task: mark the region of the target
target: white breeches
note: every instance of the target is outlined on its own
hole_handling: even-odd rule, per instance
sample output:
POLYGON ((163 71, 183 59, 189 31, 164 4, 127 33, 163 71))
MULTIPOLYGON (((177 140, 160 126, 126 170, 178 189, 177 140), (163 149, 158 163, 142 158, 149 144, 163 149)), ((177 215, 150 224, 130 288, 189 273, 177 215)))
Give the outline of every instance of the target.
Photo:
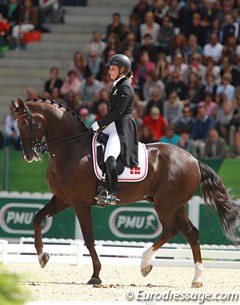
POLYGON ((105 163, 108 158, 108 157, 113 156, 116 160, 119 155, 120 155, 121 149, 120 140, 117 131, 116 127, 115 122, 113 122, 107 126, 103 131, 103 133, 107 134, 109 136, 106 147, 104 158, 104 161, 105 163))
POLYGON ((12 32, 12 36, 17 39, 22 38, 22 34, 25 32, 29 32, 33 30, 34 30, 34 25, 32 24, 21 24, 23 25, 18 25, 14 26, 12 32))

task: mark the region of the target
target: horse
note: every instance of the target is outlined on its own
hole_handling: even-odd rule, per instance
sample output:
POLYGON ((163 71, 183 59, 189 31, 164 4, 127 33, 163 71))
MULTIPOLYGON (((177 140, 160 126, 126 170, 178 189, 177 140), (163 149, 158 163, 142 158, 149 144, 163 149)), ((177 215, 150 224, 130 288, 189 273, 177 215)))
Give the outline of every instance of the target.
MULTIPOLYGON (((23 102, 20 98, 16 102, 12 101, 15 111, 20 134, 21 144, 24 159, 28 162, 40 160, 39 148, 45 138, 49 159, 46 177, 47 182, 54 196, 35 216, 33 221, 35 246, 41 268, 47 264, 49 257, 48 253, 44 252, 41 231, 41 225, 45 218, 53 216, 69 207, 73 208, 80 224, 85 244, 91 256, 92 261, 93 273, 87 284, 101 284, 100 274, 101 264, 95 249, 91 209, 96 203, 94 198, 98 187, 101 183, 94 173, 93 166, 92 144, 93 130, 87 128, 78 115, 67 107, 45 98, 23 102)), ((186 213, 186 205, 199 186, 205 202, 217 211, 224 233, 231 241, 236 242, 240 215, 240 208, 229 194, 218 175, 207 165, 199 161, 188 152, 174 145, 162 143, 146 144, 148 160, 148 172, 145 179, 140 182, 120 182, 118 189, 119 205, 145 200, 153 203, 155 209, 162 226, 162 232, 160 238, 143 253, 140 268, 143 276, 147 276, 152 268, 151 259, 160 247, 180 232, 191 246, 193 256, 195 273, 192 282, 192 287, 202 287, 203 283, 202 279, 203 269, 198 230, 189 219, 186 213)))

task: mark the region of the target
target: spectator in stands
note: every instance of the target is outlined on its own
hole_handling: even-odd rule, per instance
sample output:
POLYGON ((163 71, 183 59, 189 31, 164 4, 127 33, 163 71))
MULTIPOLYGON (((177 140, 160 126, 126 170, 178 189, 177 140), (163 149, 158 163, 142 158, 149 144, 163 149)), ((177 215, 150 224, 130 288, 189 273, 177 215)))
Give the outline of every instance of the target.
POLYGON ((239 160, 240 156, 240 132, 238 129, 234 135, 234 139, 232 145, 230 145, 230 156, 234 158, 238 158, 239 160))
POLYGON ((92 51, 89 55, 87 61, 87 66, 85 72, 92 75, 99 80, 101 79, 101 73, 100 75, 102 60, 98 53, 94 51, 92 51))
POLYGON ((184 81, 184 79, 188 69, 188 65, 184 63, 184 60, 182 54, 178 52, 179 53, 176 53, 173 59, 173 63, 172 63, 169 68, 169 72, 170 76, 175 70, 179 71, 179 77, 181 81, 184 81))
POLYGON ((162 137, 166 134, 166 122, 164 118, 160 113, 160 112, 159 108, 155 107, 152 107, 150 111, 150 114, 144 117, 143 120, 143 126, 146 126, 150 128, 153 139, 155 141, 159 140, 162 137))
POLYGON ((20 11, 20 15, 19 17, 18 24, 13 27, 12 31, 12 35, 15 39, 16 45, 16 50, 21 50, 20 43, 21 45, 21 40, 23 37, 23 33, 25 32, 29 32, 34 30, 38 23, 38 19, 37 10, 33 5, 31 0, 24 0, 24 4, 20 11))
POLYGON ((128 29, 126 25, 121 22, 121 16, 118 12, 114 12, 112 16, 112 23, 107 26, 106 35, 107 41, 109 38, 110 34, 114 33, 115 34, 119 37, 120 41, 123 41, 125 38, 128 31, 128 29))
POLYGON ((168 80, 169 74, 169 64, 166 55, 163 53, 159 53, 158 56, 158 60, 156 64, 156 70, 158 74, 158 78, 162 80, 165 85, 168 80))
POLYGON ((204 158, 207 159, 222 159, 224 158, 226 153, 225 148, 225 141, 219 136, 218 132, 215 128, 211 128, 209 132, 208 139, 207 137, 204 153, 204 158))
POLYGON ((151 11, 152 11, 154 16, 155 22, 161 25, 162 23, 162 18, 167 15, 167 13, 169 9, 168 3, 164 0, 152 0, 151 3, 151 11))
POLYGON ((195 120, 192 115, 192 113, 191 109, 187 104, 183 109, 183 114, 181 118, 177 121, 176 122, 176 130, 177 134, 181 134, 183 131, 186 132, 190 133, 193 127, 195 120))
POLYGON ((177 143, 176 145, 181 148, 189 152, 194 156, 196 157, 197 156, 196 149, 195 144, 194 146, 194 141, 190 139, 190 134, 189 130, 184 130, 183 128, 180 133, 180 138, 177 143))
POLYGON ((194 55, 198 54, 198 55, 202 54, 202 47, 198 44, 198 40, 196 35, 192 34, 188 37, 187 45, 184 51, 184 55, 187 59, 188 64, 191 64, 193 60, 194 55))
POLYGON ((8 45, 7 37, 10 30, 10 26, 7 20, 8 19, 5 19, 3 15, 0 12, 0 54, 1 52, 1 47, 8 45))
POLYGON ((184 4, 181 8, 179 13, 180 17, 180 29, 183 34, 186 35, 189 33, 189 29, 192 28, 193 24, 192 23, 193 14, 196 12, 200 12, 200 2, 197 0, 189 0, 185 6, 184 4))
MULTIPOLYGON (((148 52, 149 57, 151 61, 155 63, 157 61, 158 51, 156 46, 153 41, 152 36, 150 33, 146 33, 144 36, 142 45, 139 48, 138 53, 139 53, 138 55, 140 55, 144 52, 148 52)), ((138 56, 138 60, 139 60, 139 56, 138 56)))
POLYGON ((85 59, 82 53, 78 51, 77 50, 74 54, 73 59, 68 68, 68 72, 69 71, 75 70, 77 74, 78 79, 81 81, 84 79, 84 76, 86 68, 86 64, 85 59))
POLYGON ((140 43, 141 39, 140 32, 140 21, 139 17, 135 14, 131 14, 129 17, 129 23, 128 27, 130 32, 128 33, 133 33, 137 42, 140 43))
POLYGON ((146 144, 151 143, 155 142, 154 141, 154 140, 151 129, 149 126, 143 125, 140 129, 138 133, 139 135, 139 141, 146 144))
POLYGON ((102 88, 102 83, 94 77, 94 75, 90 72, 89 71, 86 75, 85 79, 82 82, 80 91, 81 91, 82 100, 84 104, 85 105, 89 108, 91 108, 94 102, 95 101, 99 98, 99 94, 102 88))
POLYGON ((229 136, 229 144, 232 144, 233 142, 235 132, 239 129, 240 125, 240 93, 238 93, 234 99, 233 102, 233 115, 232 119, 230 123, 229 136))
POLYGON ((214 123, 212 119, 208 116, 204 107, 199 105, 197 113, 197 117, 192 129, 191 133, 191 137, 194 141, 198 156, 202 158, 204 157, 205 142, 208 136, 209 130, 213 127, 214 123))
POLYGON ((12 28, 17 24, 19 20, 20 12, 21 8, 20 1, 16 0, 8 0, 7 5, 6 3, 7 9, 7 14, 3 16, 7 19, 10 24, 11 28, 12 28))
POLYGON ((231 101, 233 100, 235 92, 235 89, 233 85, 231 85, 232 77, 230 73, 225 73, 223 76, 222 80, 222 84, 218 86, 216 94, 217 94, 217 100, 219 99, 219 95, 224 92, 226 95, 228 100, 231 101))
POLYGON ((177 53, 184 54, 184 51, 186 47, 186 36, 182 33, 178 33, 180 34, 176 34, 174 38, 173 47, 173 53, 171 55, 173 58, 177 53))
POLYGON ((169 123, 166 128, 166 135, 160 138, 160 142, 171 144, 177 145, 178 141, 179 143, 180 137, 180 136, 175 133, 175 125, 171 123, 169 123))
POLYGON ((174 124, 179 121, 182 117, 183 104, 182 101, 180 101, 179 97, 176 91, 173 91, 168 94, 168 99, 164 102, 163 111, 164 118, 166 119, 167 123, 172 123, 174 124))
POLYGON ((93 122, 94 122, 95 117, 96 116, 90 113, 88 108, 86 107, 84 107, 79 110, 79 115, 82 121, 88 129, 89 128, 90 128, 93 122))
POLYGON ((143 86, 143 98, 145 101, 149 101, 151 99, 152 93, 154 89, 158 90, 162 99, 164 100, 166 95, 165 94, 165 87, 163 83, 157 76, 158 76, 156 70, 154 70, 151 72, 146 76, 146 80, 143 86))
POLYGON ((216 127, 218 130, 221 136, 227 141, 228 136, 228 132, 231 121, 233 117, 234 110, 233 109, 233 103, 232 101, 228 99, 227 95, 223 92, 222 92, 219 97, 218 108, 217 107, 216 118, 216 127))
POLYGON ((143 45, 144 41, 144 38, 145 34, 149 34, 152 36, 153 44, 155 45, 157 44, 160 27, 154 20, 154 16, 152 12, 149 11, 145 13, 144 19, 144 23, 141 24, 140 27, 141 42, 143 45))
POLYGON ((127 50, 133 51, 132 52, 133 57, 137 59, 139 55, 139 53, 140 43, 138 42, 137 41, 135 36, 133 32, 129 32, 127 35, 125 40, 123 44, 123 53, 126 49, 127 50))
POLYGON ((97 115, 98 113, 98 106, 103 103, 108 105, 109 97, 109 92, 111 91, 109 91, 104 88, 102 88, 99 93, 99 98, 93 102, 92 108, 91 109, 93 113, 97 115))
POLYGON ((104 71, 102 74, 101 80, 102 88, 103 88, 108 92, 110 92, 111 88, 112 88, 113 82, 110 77, 109 73, 106 72, 108 71, 104 71))
POLYGON ((211 0, 204 0, 203 3, 203 5, 201 9, 201 24, 203 28, 204 33, 205 32, 209 30, 213 22, 218 16, 219 12, 217 8, 214 5, 213 1, 211 0))
POLYGON ((54 87, 51 92, 50 98, 57 102, 58 104, 62 104, 62 105, 66 106, 66 102, 64 100, 61 96, 60 93, 60 89, 56 87, 54 87))
POLYGON ((121 41, 119 37, 114 33, 110 33, 107 39, 107 45, 104 51, 103 56, 105 60, 105 62, 107 62, 107 58, 109 58, 110 54, 111 53, 115 52, 115 54, 121 50, 122 48, 122 43, 124 40, 121 41))
POLYGON ((79 112, 79 108, 80 109, 82 105, 82 101, 79 100, 79 96, 72 91, 69 91, 66 95, 64 99, 65 103, 65 105, 71 109, 71 110, 76 112, 77 113, 79 112))
POLYGON ((214 83, 218 85, 221 83, 220 68, 218 64, 216 62, 213 57, 208 57, 206 60, 206 69, 207 73, 212 73, 214 78, 214 83))
POLYGON ((223 50, 223 46, 222 44, 218 42, 218 38, 216 34, 214 33, 213 32, 210 36, 209 43, 208 43, 204 45, 203 54, 206 57, 204 58, 212 57, 215 61, 217 64, 220 60, 222 55, 223 50))
POLYGON ((185 77, 186 78, 187 74, 188 76, 190 72, 194 72, 198 74, 201 80, 201 83, 204 83, 206 72, 206 67, 203 65, 202 60, 202 55, 198 53, 194 53, 191 59, 191 63, 188 64, 188 69, 186 74, 185 77))
POLYGON ((178 0, 172 0, 168 2, 169 8, 167 12, 168 17, 169 15, 170 20, 174 26, 177 31, 181 30, 180 29, 180 4, 178 0))
POLYGON ((239 27, 238 23, 234 22, 232 14, 227 14, 224 16, 225 22, 222 26, 222 29, 220 33, 220 42, 224 45, 227 43, 228 39, 230 36, 234 36, 234 37, 238 38, 239 32, 239 27))
POLYGON ((77 74, 75 70, 70 70, 69 72, 68 70, 67 78, 63 84, 63 85, 60 90, 60 93, 64 96, 65 96, 71 91, 72 91, 76 94, 80 96, 81 90, 80 92, 81 87, 81 83, 79 79, 78 78, 77 74))
POLYGON ((139 0, 139 3, 136 4, 133 9, 132 13, 138 16, 140 20, 141 24, 142 22, 143 24, 145 15, 149 10, 150 12, 150 5, 149 5, 147 0, 139 0))
POLYGON ((26 91, 27 96, 26 100, 34 100, 38 98, 39 98, 38 92, 32 87, 28 87, 26 91))
POLYGON ((49 97, 50 97, 52 92, 54 88, 56 88, 60 90, 63 84, 63 82, 61 78, 59 78, 59 69, 56 67, 51 67, 50 72, 50 79, 45 82, 44 89, 44 96, 49 97))
POLYGON ((187 100, 184 101, 185 104, 190 104, 192 108, 193 107, 198 104, 198 103, 200 99, 200 85, 201 81, 200 77, 197 72, 192 71, 192 72, 189 73, 187 81, 187 100))
POLYGON ((160 91, 156 88, 152 89, 151 98, 147 100, 147 103, 145 108, 144 115, 148 115, 153 107, 155 107, 159 108, 161 114, 162 112, 163 114, 163 106, 164 100, 161 95, 160 91))
POLYGON ((207 72, 205 76, 205 82, 201 85, 200 92, 200 100, 204 100, 206 95, 207 94, 211 94, 213 102, 214 100, 215 102, 216 98, 217 86, 214 81, 214 77, 212 73, 211 72, 207 72))
POLYGON ((220 74, 222 78, 226 73, 227 73, 231 75, 231 84, 236 87, 237 86, 240 84, 240 72, 238 68, 231 63, 231 56, 230 58, 226 55, 224 55, 221 60, 222 66, 221 64, 221 69, 220 74))
POLYGON ((193 14, 192 19, 192 25, 188 30, 187 37, 191 36, 189 35, 195 35, 193 36, 197 37, 198 43, 201 47, 204 47, 206 40, 206 32, 204 28, 201 24, 201 16, 200 12, 197 11, 193 14))
POLYGON ((171 55, 173 52, 173 43, 175 35, 175 33, 174 28, 170 21, 170 19, 167 15, 162 18, 162 25, 159 31, 158 39, 159 47, 159 51, 162 52, 167 55, 171 55))
POLYGON ((96 121, 100 120, 102 118, 108 114, 108 103, 103 101, 99 103, 98 102, 97 108, 95 120, 96 121))
POLYGON ((60 1, 58 0, 38 0, 40 15, 41 13, 41 23, 43 23, 47 21, 48 20, 53 23, 64 23, 64 21, 65 9, 60 5, 60 1))
POLYGON ((224 45, 222 56, 225 57, 229 58, 232 64, 237 65, 238 65, 239 60, 238 60, 240 44, 238 47, 238 40, 237 38, 233 36, 229 36, 227 41, 226 45, 224 45))
POLYGON ((98 57, 102 58, 104 50, 105 50, 106 46, 107 45, 105 41, 102 40, 102 36, 100 32, 95 30, 95 31, 92 32, 92 36, 86 47, 87 58, 88 56, 89 58, 90 54, 98 54, 98 57))
POLYGON ((14 106, 10 106, 10 113, 6 116, 5 121, 5 140, 4 145, 5 147, 9 147, 12 143, 14 145, 14 149, 20 149, 20 139, 19 132, 16 119, 15 118, 15 111, 13 107, 14 106))
POLYGON ((140 56, 136 71, 134 77, 136 82, 139 87, 140 91, 140 95, 143 100, 143 94, 142 89, 145 82, 147 78, 147 75, 152 72, 155 68, 155 64, 151 61, 149 57, 148 52, 144 51, 143 51, 140 56))
POLYGON ((165 86, 165 91, 168 96, 172 91, 176 91, 181 101, 182 100, 186 100, 188 96, 187 88, 186 84, 182 81, 180 77, 180 73, 178 69, 177 69, 172 72, 170 80, 168 81, 167 82, 165 86))
POLYGON ((199 101, 199 105, 204 107, 208 116, 211 116, 209 117, 214 118, 216 114, 217 104, 213 101, 212 94, 208 92, 205 95, 204 100, 200 102, 199 101))

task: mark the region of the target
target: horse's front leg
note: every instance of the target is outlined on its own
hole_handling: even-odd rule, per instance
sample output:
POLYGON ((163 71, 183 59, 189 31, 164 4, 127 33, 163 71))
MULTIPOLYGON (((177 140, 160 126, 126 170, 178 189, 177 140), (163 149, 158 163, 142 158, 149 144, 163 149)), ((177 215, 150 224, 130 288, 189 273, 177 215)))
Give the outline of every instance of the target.
POLYGON ((91 212, 91 207, 84 207, 79 210, 81 211, 75 211, 79 221, 82 231, 82 232, 86 247, 87 247, 91 256, 93 265, 93 274, 89 281, 88 280, 87 284, 101 284, 101 278, 100 280, 99 275, 101 268, 101 264, 100 262, 94 246, 94 239, 93 228, 91 212))
POLYGON ((49 254, 45 252, 43 252, 43 246, 42 239, 41 226, 43 221, 46 217, 50 217, 60 212, 69 207, 69 206, 64 203, 60 200, 53 196, 49 203, 35 215, 33 223, 34 229, 35 246, 37 253, 39 262, 41 267, 44 268, 46 265, 49 259, 49 254))

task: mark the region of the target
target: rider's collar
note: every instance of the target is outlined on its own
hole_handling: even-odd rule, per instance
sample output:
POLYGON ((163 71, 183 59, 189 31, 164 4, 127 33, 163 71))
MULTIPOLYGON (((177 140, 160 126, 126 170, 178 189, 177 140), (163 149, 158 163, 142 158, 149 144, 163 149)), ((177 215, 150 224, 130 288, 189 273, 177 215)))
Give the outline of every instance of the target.
POLYGON ((126 75, 122 76, 113 82, 113 87, 115 87, 118 82, 123 78, 127 76, 124 76, 126 75))

